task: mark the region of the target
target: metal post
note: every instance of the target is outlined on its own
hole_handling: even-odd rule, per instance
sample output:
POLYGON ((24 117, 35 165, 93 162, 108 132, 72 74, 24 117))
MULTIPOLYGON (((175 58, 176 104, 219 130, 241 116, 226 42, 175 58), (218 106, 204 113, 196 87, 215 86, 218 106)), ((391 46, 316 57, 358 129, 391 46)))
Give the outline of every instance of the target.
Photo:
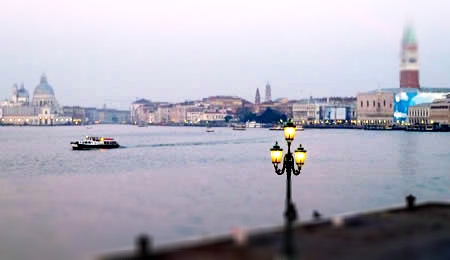
POLYGON ((148 236, 143 234, 144 235, 140 235, 136 240, 136 252, 138 259, 150 259, 152 258, 151 247, 151 241, 148 236))
POLYGON ((286 174, 287 178, 286 187, 286 200, 285 223, 285 257, 288 259, 294 259, 294 250, 292 234, 292 223, 296 218, 296 214, 295 207, 293 204, 291 194, 291 182, 292 172, 294 169, 294 162, 292 154, 290 148, 291 143, 288 141, 288 151, 286 155, 286 174))

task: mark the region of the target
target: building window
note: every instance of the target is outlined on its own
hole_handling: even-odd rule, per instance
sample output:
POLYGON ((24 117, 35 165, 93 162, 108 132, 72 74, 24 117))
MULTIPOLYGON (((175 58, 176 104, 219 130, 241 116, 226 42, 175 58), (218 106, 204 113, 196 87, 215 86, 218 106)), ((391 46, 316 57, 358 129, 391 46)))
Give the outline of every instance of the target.
POLYGON ((384 107, 386 107, 386 101, 385 100, 383 101, 384 107))
POLYGON ((361 101, 361 107, 363 107, 363 101, 361 101))
POLYGON ((373 101, 373 107, 375 107, 375 101, 373 101))
POLYGON ((392 104, 390 104, 390 108, 392 108, 392 104))
POLYGON ((369 107, 369 101, 367 101, 367 107, 369 107))
POLYGON ((380 108, 380 102, 378 102, 378 108, 380 108))

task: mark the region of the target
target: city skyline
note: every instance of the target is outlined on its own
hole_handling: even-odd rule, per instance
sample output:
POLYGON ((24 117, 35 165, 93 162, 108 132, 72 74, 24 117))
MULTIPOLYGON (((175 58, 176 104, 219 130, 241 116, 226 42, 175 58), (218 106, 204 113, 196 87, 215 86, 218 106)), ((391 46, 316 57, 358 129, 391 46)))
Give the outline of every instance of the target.
POLYGON ((46 73, 60 103, 66 105, 125 107, 138 98, 145 98, 157 101, 180 102, 184 100, 194 100, 213 95, 236 95, 253 102, 256 88, 262 89, 270 81, 273 99, 283 97, 298 99, 310 96, 355 96, 357 92, 380 88, 398 87, 402 31, 411 19, 417 35, 420 61, 420 85, 432 87, 450 87, 450 74, 445 70, 450 66, 448 46, 450 42, 450 7, 448 3, 436 0, 426 3, 418 1, 402 1, 386 2, 355 1, 300 3, 287 1, 282 3, 259 2, 251 4, 234 1, 210 3, 206 1, 169 1, 165 3, 145 2, 123 5, 118 2, 96 2, 78 1, 70 4, 47 0, 38 3, 21 1, 5 3, 0 11, 0 21, 8 25, 0 29, 4 44, 1 51, 0 99, 8 98, 13 84, 24 82, 25 88, 32 92, 42 73, 46 73))

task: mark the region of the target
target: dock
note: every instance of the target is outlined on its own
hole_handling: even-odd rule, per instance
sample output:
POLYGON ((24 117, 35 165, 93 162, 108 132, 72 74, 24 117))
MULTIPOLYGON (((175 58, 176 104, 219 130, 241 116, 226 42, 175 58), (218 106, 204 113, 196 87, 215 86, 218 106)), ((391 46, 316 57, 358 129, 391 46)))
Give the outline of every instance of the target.
MULTIPOLYGON (((294 225, 294 238, 296 255, 294 259, 402 259, 450 259, 450 203, 444 202, 430 202, 415 204, 415 197, 408 196, 406 206, 396 207, 376 211, 323 218, 316 211, 314 220, 294 225)), ((218 260, 223 259, 284 259, 281 254, 283 243, 283 226, 261 230, 238 232, 227 236, 217 237, 199 241, 187 242, 152 248, 150 240, 144 236, 136 239, 136 248, 128 251, 114 252, 98 257, 99 260, 144 259, 218 260)))

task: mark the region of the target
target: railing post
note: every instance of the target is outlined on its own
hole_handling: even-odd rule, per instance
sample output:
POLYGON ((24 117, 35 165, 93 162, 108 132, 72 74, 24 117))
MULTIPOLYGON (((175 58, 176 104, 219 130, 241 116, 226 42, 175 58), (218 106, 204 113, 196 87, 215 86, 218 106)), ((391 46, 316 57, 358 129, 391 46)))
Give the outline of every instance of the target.
POLYGON ((152 259, 151 240, 152 239, 149 239, 147 235, 144 234, 139 236, 138 237, 136 240, 136 253, 138 257, 138 259, 152 259))
POLYGON ((407 204, 406 206, 407 210, 413 210, 415 206, 415 203, 416 197, 410 194, 406 198, 406 204, 407 204))

